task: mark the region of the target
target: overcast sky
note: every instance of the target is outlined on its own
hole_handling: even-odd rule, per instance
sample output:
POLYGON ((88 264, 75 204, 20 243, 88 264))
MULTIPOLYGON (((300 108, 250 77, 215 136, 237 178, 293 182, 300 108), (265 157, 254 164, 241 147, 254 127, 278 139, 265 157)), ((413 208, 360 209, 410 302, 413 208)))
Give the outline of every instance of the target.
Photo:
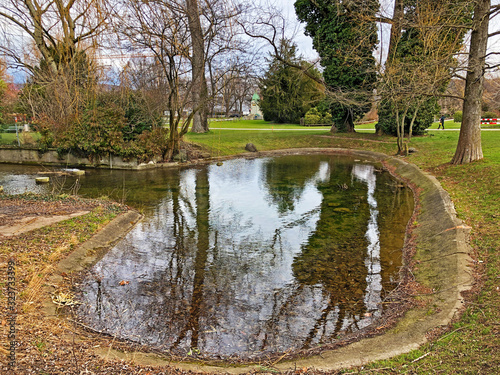
MULTIPOLYGON (((307 59, 313 60, 317 57, 317 53, 313 50, 311 38, 304 34, 304 25, 299 23, 295 14, 294 4, 295 0, 276 0, 273 4, 283 9, 283 14, 287 17, 291 24, 297 25, 297 33, 294 39, 298 46, 301 54, 307 59)), ((382 42, 381 45, 384 51, 382 53, 386 54, 389 42, 390 30, 390 26, 386 24, 379 25, 379 38, 382 42)), ((394 0, 380 0, 380 14, 386 17, 392 17, 394 6, 394 0)), ((488 39, 488 52, 500 52, 500 36, 488 39)), ((490 33, 500 30, 500 16, 497 16, 490 21, 490 33)), ((489 60, 500 61, 500 56, 492 56, 489 60)), ((496 5, 500 4, 500 0, 491 0, 492 5, 496 5)), ((376 53, 377 60, 380 58, 380 44, 379 49, 376 53)), ((269 0, 260 0, 264 3, 269 3, 269 0)))
POLYGON ((299 48, 300 53, 307 59, 313 59, 317 57, 317 54, 312 45, 312 39, 304 34, 304 24, 301 24, 297 19, 295 12, 294 4, 295 0, 283 0, 279 2, 283 8, 284 15, 289 19, 291 23, 297 27, 297 33, 295 37, 295 41, 299 48))
MULTIPOLYGON (((304 34, 304 25, 299 22, 295 14, 294 4, 295 0, 256 0, 264 7, 271 4, 278 8, 282 9, 283 15, 287 18, 289 31, 287 35, 292 38, 299 48, 299 53, 305 58, 309 60, 315 60, 318 56, 312 45, 312 39, 304 34)), ((381 14, 388 17, 392 16, 394 4, 394 0, 379 0, 381 7, 381 14)), ((382 42, 383 49, 387 49, 390 30, 390 25, 383 25, 381 35, 379 32, 379 38, 382 42)), ((490 51, 500 52, 500 37, 490 38, 488 46, 490 51)), ((500 16, 498 16, 490 22, 490 32, 500 30, 500 16)), ((24 75, 15 74, 16 81, 24 79, 24 75)), ((492 0, 492 5, 500 4, 500 0, 492 0)), ((494 56, 494 60, 500 60, 500 57, 494 56)), ((377 58, 379 58, 379 53, 376 53, 377 58)))

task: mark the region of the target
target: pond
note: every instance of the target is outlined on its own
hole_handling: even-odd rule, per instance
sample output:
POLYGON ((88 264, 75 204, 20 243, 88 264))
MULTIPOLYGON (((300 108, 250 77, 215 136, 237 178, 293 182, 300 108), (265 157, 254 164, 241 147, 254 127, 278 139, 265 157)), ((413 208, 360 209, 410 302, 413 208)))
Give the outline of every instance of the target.
MULTIPOLYGON (((122 339, 131 340, 146 347, 181 355, 195 353, 214 358, 240 357, 254 358, 267 354, 307 348, 335 341, 339 334, 353 332, 369 325, 382 314, 381 301, 397 285, 406 225, 413 211, 412 191, 373 164, 338 155, 294 155, 247 160, 239 159, 224 162, 222 166, 210 165, 174 170, 122 171, 89 170, 80 180, 79 194, 94 197, 106 195, 140 208, 146 217, 83 277, 80 288, 79 318, 84 324, 122 339)), ((12 179, 18 190, 28 175, 26 171, 12 179)), ((69 178, 59 185, 74 186, 74 178, 69 178)), ((11 185, 2 181, 7 192, 11 185)), ((0 168, 0 181, 5 178, 0 168)))

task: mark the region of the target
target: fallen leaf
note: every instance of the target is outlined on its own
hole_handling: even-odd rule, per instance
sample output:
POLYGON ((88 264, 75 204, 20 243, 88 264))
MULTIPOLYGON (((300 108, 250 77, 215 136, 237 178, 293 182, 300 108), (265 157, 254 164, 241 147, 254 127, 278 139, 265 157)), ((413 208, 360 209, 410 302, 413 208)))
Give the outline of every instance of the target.
POLYGON ((122 286, 126 285, 130 283, 131 282, 123 280, 121 281, 120 281, 119 285, 122 286))

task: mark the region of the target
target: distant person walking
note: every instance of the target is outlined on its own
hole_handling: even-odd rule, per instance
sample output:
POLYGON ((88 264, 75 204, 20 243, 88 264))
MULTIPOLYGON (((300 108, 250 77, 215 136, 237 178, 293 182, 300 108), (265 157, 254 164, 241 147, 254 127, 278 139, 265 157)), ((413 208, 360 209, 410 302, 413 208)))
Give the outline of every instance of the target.
POLYGON ((443 115, 442 114, 439 120, 438 130, 439 128, 440 130, 441 126, 444 131, 444 124, 445 116, 443 115))

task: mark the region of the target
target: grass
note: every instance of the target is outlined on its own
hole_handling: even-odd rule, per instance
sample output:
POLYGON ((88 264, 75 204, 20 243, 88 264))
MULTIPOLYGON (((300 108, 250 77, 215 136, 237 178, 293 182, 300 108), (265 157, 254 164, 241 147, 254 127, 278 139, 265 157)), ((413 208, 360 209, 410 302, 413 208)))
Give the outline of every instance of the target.
MULTIPOLYGON (((34 132, 24 133, 20 132, 22 133, 19 133, 19 138, 21 145, 26 144, 31 145, 29 144, 34 144, 40 137, 39 133, 34 132)), ((0 145, 18 145, 18 142, 17 138, 16 133, 0 133, 0 145)))
MULTIPOLYGON (((226 128, 247 129, 304 129, 305 127, 300 125, 294 124, 281 124, 273 123, 262 120, 256 120, 234 119, 228 119, 230 120, 218 121, 210 120, 210 129, 226 128)), ((329 129, 329 126, 323 128, 329 129)))
MULTIPOLYGON (((457 166, 449 164, 458 142, 459 132, 445 132, 431 131, 428 135, 413 138, 410 145, 418 150, 406 159, 437 177, 454 202, 458 217, 471 227, 471 243, 474 261, 472 268, 477 276, 476 293, 468 293, 462 317, 448 327, 419 349, 386 361, 375 362, 361 368, 340 371, 340 373, 381 374, 489 374, 500 373, 500 242, 500 230, 498 225, 500 214, 500 132, 482 132, 482 143, 484 159, 470 164, 457 166)), ((207 134, 189 135, 187 140, 206 146, 214 156, 243 153, 246 142, 253 142, 259 150, 301 147, 340 147, 364 149, 392 154, 397 150, 395 138, 368 134, 338 134, 333 137, 323 137, 329 135, 327 131, 319 129, 311 132, 283 131, 279 132, 214 130, 207 134)), ((444 124, 446 129, 459 128, 460 124, 448 121, 444 124)), ((365 129, 371 126, 364 124, 356 127, 365 129)), ((431 128, 437 128, 437 122, 431 128)))
MULTIPOLYGON (((456 130, 460 129, 461 125, 461 123, 457 123, 452 120, 445 120, 445 121, 444 125, 445 129, 452 129, 456 130)), ((354 127, 357 129, 375 129, 375 126, 376 122, 372 122, 374 123, 362 124, 358 124, 354 127)), ((500 128, 500 125, 482 125, 483 130, 484 129, 496 129, 500 128)), ((436 121, 427 129, 430 130, 438 130, 439 123, 440 122, 436 121)))
POLYGON ((359 133, 347 134, 338 134, 332 138, 330 132, 326 129, 311 129, 307 131, 301 131, 290 129, 280 131, 258 130, 249 130, 241 131, 222 129, 212 129, 209 133, 197 134, 190 133, 186 135, 186 140, 193 143, 201 144, 209 150, 212 156, 223 156, 239 154, 245 152, 245 145, 252 142, 260 151, 291 148, 318 147, 346 147, 365 148, 371 143, 377 144, 376 148, 384 152, 389 152, 393 146, 393 138, 387 136, 379 137, 374 134, 363 134, 359 133))
POLYGON ((478 295, 467 299, 463 316, 445 331, 443 335, 413 352, 390 360, 373 363, 358 373, 384 373, 421 374, 434 373, 457 374, 500 373, 500 292, 498 288, 500 277, 500 263, 498 255, 500 248, 500 231, 498 227, 500 200, 500 132, 482 132, 482 141, 484 159, 467 165, 453 166, 448 163, 453 155, 458 139, 458 132, 442 132, 431 136, 414 138, 414 145, 420 152, 409 157, 409 161, 430 172, 438 178, 453 200, 459 218, 472 227, 471 238, 477 272, 481 275, 478 281, 482 288, 478 295))

